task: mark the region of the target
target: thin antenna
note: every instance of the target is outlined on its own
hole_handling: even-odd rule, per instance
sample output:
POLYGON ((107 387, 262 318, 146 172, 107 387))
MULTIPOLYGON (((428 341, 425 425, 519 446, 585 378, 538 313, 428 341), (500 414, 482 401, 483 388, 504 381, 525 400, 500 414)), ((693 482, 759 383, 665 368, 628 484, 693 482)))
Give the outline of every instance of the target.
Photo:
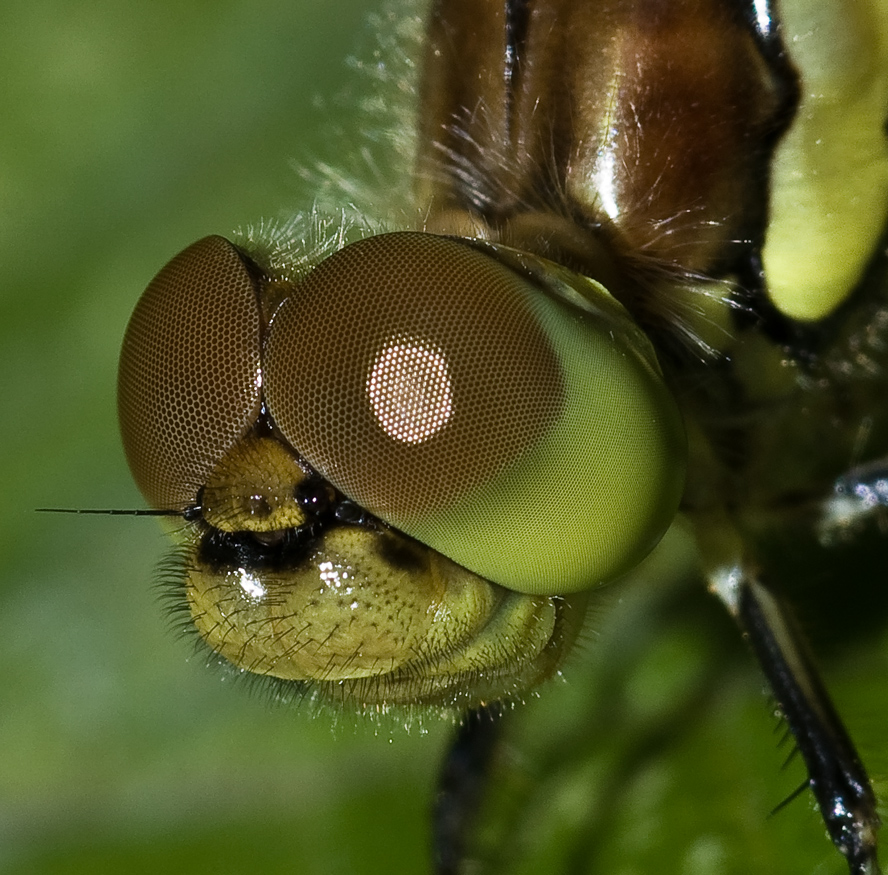
POLYGON ((83 514, 121 515, 132 516, 185 516, 186 512, 174 510, 140 509, 82 509, 60 508, 36 508, 34 512, 59 513, 83 514))

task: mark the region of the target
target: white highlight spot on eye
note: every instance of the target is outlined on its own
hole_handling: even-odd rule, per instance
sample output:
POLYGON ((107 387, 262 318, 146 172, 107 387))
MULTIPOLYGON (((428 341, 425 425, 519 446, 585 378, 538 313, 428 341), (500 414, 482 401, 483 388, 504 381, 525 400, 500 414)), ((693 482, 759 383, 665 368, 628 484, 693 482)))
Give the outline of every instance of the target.
POLYGON ((379 424, 389 437, 404 443, 419 444, 429 439, 446 425, 452 414, 452 383, 444 354, 432 344, 413 339, 395 338, 386 343, 374 360, 366 385, 367 392, 373 412, 379 424))

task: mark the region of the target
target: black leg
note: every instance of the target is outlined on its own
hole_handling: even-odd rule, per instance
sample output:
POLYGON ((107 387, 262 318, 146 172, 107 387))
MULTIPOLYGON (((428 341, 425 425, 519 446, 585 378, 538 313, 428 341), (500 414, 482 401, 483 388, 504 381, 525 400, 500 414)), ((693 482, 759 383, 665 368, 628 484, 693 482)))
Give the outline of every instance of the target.
POLYGON ((475 817, 486 788, 489 764, 499 739, 503 713, 502 705, 495 704, 474 709, 466 713, 444 761, 439 778, 433 813, 433 850, 435 875, 458 875, 466 854, 468 837, 474 825, 475 817))
POLYGON ((864 767, 815 669, 802 639, 785 609, 771 592, 757 580, 746 578, 738 582, 733 610, 750 643, 807 767, 810 787, 816 799, 832 841, 847 859, 851 875, 878 875, 877 834, 880 822, 876 810, 876 801, 864 767))

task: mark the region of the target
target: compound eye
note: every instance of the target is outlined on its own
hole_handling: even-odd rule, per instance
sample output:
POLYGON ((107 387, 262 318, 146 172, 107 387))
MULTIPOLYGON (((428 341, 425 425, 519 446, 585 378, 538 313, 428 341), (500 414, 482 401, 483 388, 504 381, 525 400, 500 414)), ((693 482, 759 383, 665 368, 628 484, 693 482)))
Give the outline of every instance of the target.
POLYGON ((567 593, 605 582, 634 566, 658 541, 674 517, 683 485, 685 445, 681 421, 644 339, 625 312, 599 285, 588 284, 603 306, 549 288, 491 248, 428 234, 399 233, 372 237, 342 249, 315 268, 281 306, 270 325, 264 359, 266 404, 283 435, 324 477, 358 504, 477 574, 510 589, 535 594, 567 593))
POLYGON ((118 385, 118 410, 124 447, 135 481, 153 507, 180 510, 192 502, 218 461, 243 436, 259 415, 261 399, 260 360, 260 314, 255 286, 246 265, 236 248, 222 237, 212 236, 198 241, 173 258, 151 282, 140 299, 128 325, 121 352, 118 385))

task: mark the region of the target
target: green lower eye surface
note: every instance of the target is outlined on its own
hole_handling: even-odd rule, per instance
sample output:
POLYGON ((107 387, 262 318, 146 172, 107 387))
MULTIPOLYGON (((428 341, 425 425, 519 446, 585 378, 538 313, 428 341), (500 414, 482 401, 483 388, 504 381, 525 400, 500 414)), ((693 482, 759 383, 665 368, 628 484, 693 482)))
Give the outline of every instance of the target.
POLYGON ((607 582, 636 565, 651 550, 671 523, 683 488, 686 450, 683 427, 670 395, 642 352, 632 347, 632 333, 623 335, 599 314, 589 314, 539 293, 532 305, 559 355, 564 382, 564 405, 560 416, 543 437, 491 481, 439 513, 409 523, 408 531, 478 574, 511 589, 529 593, 555 594, 575 591, 607 582))

